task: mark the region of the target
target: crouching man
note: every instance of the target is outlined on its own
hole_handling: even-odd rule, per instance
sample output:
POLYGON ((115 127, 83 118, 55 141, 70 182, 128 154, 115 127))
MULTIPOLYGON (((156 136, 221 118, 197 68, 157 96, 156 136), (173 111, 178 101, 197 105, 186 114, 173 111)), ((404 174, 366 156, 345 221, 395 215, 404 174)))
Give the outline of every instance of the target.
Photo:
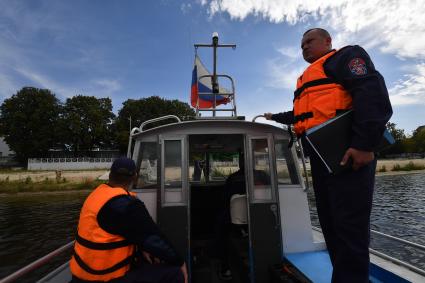
POLYGON ((186 265, 181 257, 161 233, 149 214, 143 202, 138 199, 135 195, 129 191, 137 179, 136 167, 133 160, 123 157, 115 160, 111 167, 108 183, 99 185, 86 199, 81 210, 73 255, 70 262, 72 277, 72 283, 93 282, 141 282, 174 283, 187 282, 187 272, 186 265))

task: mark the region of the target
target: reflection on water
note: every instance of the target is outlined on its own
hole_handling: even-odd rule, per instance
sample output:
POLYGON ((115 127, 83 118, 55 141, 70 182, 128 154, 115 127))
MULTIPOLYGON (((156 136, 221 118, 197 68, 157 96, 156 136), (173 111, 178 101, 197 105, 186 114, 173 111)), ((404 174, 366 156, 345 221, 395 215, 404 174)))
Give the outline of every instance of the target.
MULTIPOLYGON (((388 176, 377 176, 376 180, 372 213, 371 218, 371 229, 387 234, 420 244, 425 245, 425 173, 419 174, 412 174, 388 176)), ((406 247, 400 243, 378 236, 372 235, 371 244, 372 248, 408 262, 413 265, 425 270, 425 253, 410 247, 406 247)), ((314 195, 310 191, 309 198, 313 225, 319 226, 314 200, 314 195)))
MULTIPOLYGON (((32 194, 0 196, 0 278, 1 278, 41 257, 51 251, 73 240, 79 212, 87 192, 78 192, 63 194, 32 194)), ((377 176, 376 181, 374 203, 372 214, 372 229, 425 245, 425 177, 425 173, 394 176, 377 176)), ((372 240, 371 246, 375 249, 404 260, 425 270, 425 253, 417 251, 412 248, 407 249, 394 242, 375 235, 372 240)), ((42 274, 46 274, 46 268, 41 268, 34 273, 18 282, 34 282, 42 274)), ((310 193, 311 213, 314 225, 318 226, 317 216, 314 204, 314 196, 310 193)), ((63 262, 69 255, 56 259, 56 266, 63 262)))
MULTIPOLYGON (((82 204, 88 192, 75 192, 77 193, 55 194, 49 194, 45 195, 37 194, 32 194, 5 196, 0 196, 0 278, 2 278, 48 253, 60 247, 73 240, 79 213, 82 204)), ((48 270, 47 268, 40 268, 34 273, 18 281, 20 282, 33 282, 48 270)), ((56 259, 56 265, 63 263, 63 258, 56 259)), ((69 255, 65 255, 62 257, 69 257, 69 255)))

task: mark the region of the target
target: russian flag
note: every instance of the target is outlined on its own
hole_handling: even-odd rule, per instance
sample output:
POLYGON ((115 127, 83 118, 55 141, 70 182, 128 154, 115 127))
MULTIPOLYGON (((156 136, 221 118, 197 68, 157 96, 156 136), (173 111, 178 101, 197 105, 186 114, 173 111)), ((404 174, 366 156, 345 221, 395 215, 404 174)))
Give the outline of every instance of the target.
MULTIPOLYGON (((199 79, 199 77, 210 74, 202 63, 197 54, 195 58, 194 68, 192 74, 191 97, 191 103, 192 107, 196 107, 198 103, 198 108, 212 108, 214 104, 214 95, 202 95, 202 93, 212 93, 212 88, 211 77, 206 77, 199 79), (198 102, 198 97, 199 99, 199 105, 198 102)), ((228 97, 216 95, 216 105, 227 104, 229 101, 228 97)), ((221 93, 225 92, 230 93, 222 88, 219 89, 221 93)))

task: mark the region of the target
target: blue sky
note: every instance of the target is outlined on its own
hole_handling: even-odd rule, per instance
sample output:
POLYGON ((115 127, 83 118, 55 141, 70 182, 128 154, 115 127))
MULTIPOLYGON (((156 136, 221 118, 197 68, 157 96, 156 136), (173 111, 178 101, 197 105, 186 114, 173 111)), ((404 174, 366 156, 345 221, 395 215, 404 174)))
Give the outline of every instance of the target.
MULTIPOLYGON (((295 80, 307 65, 302 59, 300 51, 300 37, 306 29, 319 26, 328 29, 333 36, 333 47, 339 48, 349 44, 359 44, 366 48, 378 69, 385 78, 395 113, 391 120, 408 133, 425 123, 425 16, 425 5, 418 0, 380 1, 376 0, 364 1, 262 0, 254 1, 220 0, 176 1, 166 0, 124 1, 112 0, 70 1, 38 0, 16 1, 0 0, 0 101, 9 97, 25 86, 31 86, 51 89, 61 101, 78 94, 112 98, 115 114, 127 99, 137 99, 154 95, 189 102, 191 75, 194 57, 193 43, 209 43, 213 32, 219 33, 221 43, 237 43, 237 49, 219 49, 218 71, 232 76, 236 83, 238 113, 250 119, 258 114, 290 110, 295 80)), ((199 54, 207 67, 211 69, 211 50, 198 50, 199 54)))

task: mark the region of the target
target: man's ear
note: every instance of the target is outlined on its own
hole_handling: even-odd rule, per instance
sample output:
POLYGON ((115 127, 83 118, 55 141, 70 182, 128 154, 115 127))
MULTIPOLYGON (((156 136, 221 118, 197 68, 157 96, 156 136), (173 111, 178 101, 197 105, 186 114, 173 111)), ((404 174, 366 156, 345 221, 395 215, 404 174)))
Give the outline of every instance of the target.
POLYGON ((332 38, 331 37, 327 37, 326 40, 326 42, 329 47, 329 49, 332 49, 332 38))

